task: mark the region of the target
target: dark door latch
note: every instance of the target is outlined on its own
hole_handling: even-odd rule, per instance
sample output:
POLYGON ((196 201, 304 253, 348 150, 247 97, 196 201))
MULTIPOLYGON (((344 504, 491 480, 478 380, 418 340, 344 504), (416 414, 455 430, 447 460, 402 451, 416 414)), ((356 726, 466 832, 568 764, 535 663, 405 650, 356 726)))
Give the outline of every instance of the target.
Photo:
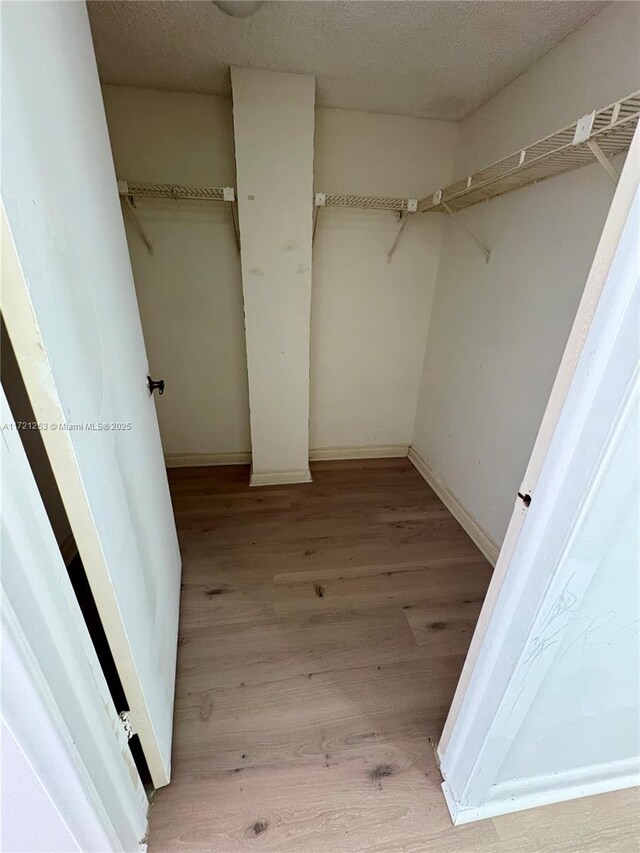
POLYGON ((163 379, 159 380, 154 380, 149 376, 147 376, 147 386, 151 395, 157 389, 160 395, 164 394, 165 382, 163 379))

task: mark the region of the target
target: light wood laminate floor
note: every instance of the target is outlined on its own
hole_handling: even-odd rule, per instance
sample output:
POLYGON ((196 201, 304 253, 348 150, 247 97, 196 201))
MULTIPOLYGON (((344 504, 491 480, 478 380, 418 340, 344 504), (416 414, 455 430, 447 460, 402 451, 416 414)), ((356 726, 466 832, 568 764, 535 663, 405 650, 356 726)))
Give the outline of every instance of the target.
POLYGON ((412 853, 551 851, 638 851, 638 792, 625 791, 453 828, 443 799, 434 752, 491 573, 488 563, 406 459, 315 463, 312 484, 249 489, 247 467, 173 469, 170 480, 183 558, 183 574, 172 783, 158 792, 151 810, 150 851, 310 853, 412 853))

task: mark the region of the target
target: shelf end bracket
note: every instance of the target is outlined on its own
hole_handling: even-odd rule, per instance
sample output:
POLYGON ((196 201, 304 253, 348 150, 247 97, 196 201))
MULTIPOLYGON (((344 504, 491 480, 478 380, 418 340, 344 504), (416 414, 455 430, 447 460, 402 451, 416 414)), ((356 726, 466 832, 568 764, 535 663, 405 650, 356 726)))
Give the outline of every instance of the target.
POLYGON ((391 247, 387 254, 387 262, 390 263, 394 254, 405 227, 411 215, 417 212, 418 208, 418 199, 406 199, 406 210, 399 213, 401 224, 391 247))
POLYGON ((123 197, 126 205, 135 227, 139 235, 145 244, 150 255, 153 254, 153 246, 141 222, 134 205, 133 197, 130 195, 124 195, 123 197))
POLYGON ((320 209, 326 205, 326 193, 316 193, 314 197, 314 211, 312 231, 312 246, 315 242, 315 239, 320 209))
POLYGON ((615 185, 617 185, 620 176, 615 168, 609 159, 602 150, 599 144, 594 140, 587 140, 587 145, 593 154, 597 161, 602 167, 615 185))
POLYGON ((457 225, 463 229, 472 239, 485 256, 485 263, 489 263, 491 255, 491 251, 473 232, 449 206, 449 205, 440 198, 439 202, 448 215, 455 221, 457 225))
MULTIPOLYGON (((578 145, 585 143, 597 161, 609 176, 613 183, 617 185, 619 178, 618 173, 609 159, 605 154, 596 140, 591 138, 595 122, 596 114, 596 110, 581 117, 576 123, 572 145, 578 145)), ((612 122, 614 114, 616 117, 619 112, 619 104, 612 115, 612 122)))

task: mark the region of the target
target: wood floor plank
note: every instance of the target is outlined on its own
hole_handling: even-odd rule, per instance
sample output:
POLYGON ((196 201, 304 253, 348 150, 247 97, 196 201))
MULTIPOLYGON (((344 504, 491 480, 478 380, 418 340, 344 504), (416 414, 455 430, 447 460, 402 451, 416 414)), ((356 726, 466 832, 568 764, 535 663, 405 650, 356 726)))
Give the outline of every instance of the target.
POLYGON ((482 606, 483 596, 479 596, 460 600, 434 601, 422 604, 404 606, 403 611, 418 645, 423 647, 426 654, 437 654, 438 648, 450 648, 459 642, 463 648, 468 648, 482 606))
POLYGON ((314 463, 312 484, 249 489, 247 466, 169 470, 169 478, 183 560, 183 574, 171 785, 158 791, 151 812, 149 853, 242 853, 261 850, 273 853, 458 853, 631 852, 636 834, 627 813, 636 805, 627 791, 600 804, 601 797, 453 828, 441 790, 434 752, 491 574, 489 564, 406 459, 314 463))
POLYGON ((410 605, 419 603, 438 602, 443 605, 452 601, 458 601, 461 593, 465 600, 476 600, 485 594, 491 571, 486 566, 479 566, 473 559, 469 562, 463 559, 457 565, 441 564, 436 560, 432 563, 416 568, 391 570, 378 574, 352 577, 346 572, 336 578, 324 578, 320 569, 313 580, 305 578, 295 582, 276 584, 277 593, 274 599, 274 607, 277 614, 312 612, 341 609, 364 609, 386 605, 410 605))
POLYGON ((560 853, 637 853, 640 848, 640 789, 634 788, 547 806, 493 819, 493 823, 501 840, 515 853, 526 853, 550 849, 560 853))
POLYGON ((372 746, 368 754, 350 762, 323 761, 312 767, 301 764, 274 769, 264 768, 251 769, 218 779, 192 780, 185 783, 169 807, 163 807, 162 792, 153 808, 151 850, 184 851, 215 851, 219 853, 240 853, 257 850, 280 853, 425 853, 432 850, 441 853, 484 851, 507 852, 491 824, 453 831, 438 786, 439 777, 427 743, 417 741, 372 746), (159 837, 164 839, 165 847, 154 846, 159 837))
POLYGON ((376 611, 321 614, 283 619, 274 618, 268 622, 256 624, 229 624, 203 628, 184 626, 180 635, 181 649, 189 643, 188 658, 185 653, 178 677, 178 692, 203 690, 274 682, 300 675, 309 675, 360 666, 385 664, 424 656, 424 651, 418 649, 414 636, 401 608, 384 608, 376 611))
POLYGON ((293 571, 277 572, 274 576, 274 584, 283 585, 319 580, 338 580, 362 578, 380 575, 394 575, 440 568, 453 570, 462 567, 475 567, 481 572, 490 572, 486 559, 479 553, 472 556, 453 556, 427 560, 402 560, 403 552, 396 553, 397 560, 390 562, 379 560, 372 564, 362 565, 351 561, 343 565, 332 562, 323 564, 316 568, 308 568, 308 563, 293 571))
POLYGON ((198 775, 249 766, 279 766, 320 758, 326 753, 341 753, 361 746, 363 741, 392 741, 396 737, 416 736, 436 738, 444 721, 443 714, 450 703, 463 657, 457 655, 444 662, 419 659, 308 674, 260 684, 192 692, 180 695, 176 701, 175 751, 198 775))

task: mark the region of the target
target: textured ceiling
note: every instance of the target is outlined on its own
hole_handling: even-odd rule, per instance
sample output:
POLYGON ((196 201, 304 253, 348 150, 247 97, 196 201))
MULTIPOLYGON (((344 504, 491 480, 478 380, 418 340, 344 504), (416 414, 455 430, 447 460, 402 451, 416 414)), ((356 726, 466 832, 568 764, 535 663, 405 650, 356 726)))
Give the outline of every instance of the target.
POLYGON ((209 0, 124 0, 100 0, 88 3, 101 80, 115 84, 230 95, 229 64, 316 75, 318 104, 369 111, 458 120, 479 106, 602 8, 607 3, 534 0, 530 2, 499 1, 435 0, 343 0, 334 3, 323 0, 268 0, 253 16, 241 19, 227 16, 209 0))

